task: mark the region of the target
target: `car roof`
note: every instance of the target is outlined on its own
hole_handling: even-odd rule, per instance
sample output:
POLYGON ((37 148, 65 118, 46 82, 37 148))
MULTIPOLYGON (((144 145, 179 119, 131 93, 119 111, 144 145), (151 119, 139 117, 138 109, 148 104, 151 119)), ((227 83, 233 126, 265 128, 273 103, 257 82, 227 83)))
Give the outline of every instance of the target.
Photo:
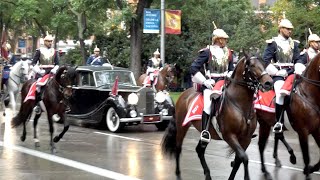
POLYGON ((94 71, 109 70, 130 70, 126 68, 113 66, 108 64, 109 65, 99 66, 79 66, 78 65, 77 70, 90 71, 94 71))

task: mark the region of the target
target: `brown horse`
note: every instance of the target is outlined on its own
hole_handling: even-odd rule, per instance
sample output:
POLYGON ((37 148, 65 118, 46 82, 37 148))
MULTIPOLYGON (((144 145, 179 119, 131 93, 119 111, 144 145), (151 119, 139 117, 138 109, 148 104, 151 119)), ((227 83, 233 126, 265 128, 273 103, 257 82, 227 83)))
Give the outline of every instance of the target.
MULTIPOLYGON (((157 91, 157 92, 165 90, 169 84, 173 81, 175 74, 175 65, 167 64, 166 64, 160 71, 157 77, 158 78, 157 85, 156 83, 155 87, 157 91)), ((143 83, 145 79, 147 76, 147 74, 142 74, 138 79, 138 84, 139 86, 143 86, 144 85, 143 83)))
MULTIPOLYGON (((272 79, 265 71, 264 67, 261 61, 254 57, 250 58, 242 58, 238 63, 232 75, 229 79, 223 94, 220 98, 221 107, 216 117, 223 140, 225 140, 236 154, 232 172, 228 178, 233 180, 241 163, 243 163, 245 172, 244 179, 249 180, 248 163, 248 157, 245 152, 251 141, 252 135, 256 127, 256 118, 253 107, 254 94, 259 87, 268 90, 272 89, 272 79)), ((176 158, 176 174, 178 179, 180 179, 180 166, 179 161, 182 148, 182 142, 191 124, 200 132, 201 130, 201 120, 192 121, 182 127, 182 124, 187 113, 192 100, 200 93, 191 88, 181 94, 177 101, 176 106, 175 120, 171 121, 162 142, 162 149, 165 154, 173 156, 176 158)), ((206 180, 211 180, 210 171, 206 163, 204 155, 207 144, 204 144, 199 140, 196 150, 205 174, 206 180)), ((211 123, 209 129, 212 139, 221 140, 221 139, 211 123)))
MULTIPOLYGON (((286 108, 285 108, 291 125, 294 130, 298 133, 300 145, 303 154, 304 164, 305 162, 304 172, 307 180, 311 179, 310 174, 314 172, 319 170, 320 166, 320 161, 313 166, 309 165, 310 161, 309 152, 308 141, 308 137, 311 133, 317 144, 319 148, 320 146, 320 78, 320 55, 318 54, 308 65, 303 75, 298 76, 298 80, 295 81, 296 86, 290 97, 286 97, 285 101, 288 102, 286 108)), ((259 117, 260 126, 259 139, 259 146, 261 158, 263 159, 263 152, 270 130, 270 125, 273 125, 275 122, 275 118, 274 114, 269 115, 262 111, 257 113, 259 117)), ((270 176, 266 170, 263 164, 262 165, 265 171, 265 175, 270 176)), ((277 146, 275 146, 274 152, 278 151, 277 150, 277 146)), ((292 157, 292 155, 289 148, 289 153, 291 154, 290 161, 292 157)), ((277 145, 277 142, 274 143, 277 145)), ((276 135, 276 137, 280 135, 276 135)))
MULTIPOLYGON (((47 84, 43 87, 44 89, 42 101, 46 111, 48 119, 51 138, 50 139, 51 151, 55 153, 55 147, 54 142, 58 142, 63 136, 69 127, 68 121, 65 121, 65 110, 66 106, 65 102, 72 94, 72 86, 76 77, 75 68, 65 66, 61 66, 54 77, 48 80, 47 84), (57 117, 56 115, 60 116, 60 120, 64 122, 64 128, 62 132, 57 136, 53 138, 54 127, 53 126, 53 117, 57 117)), ((18 114, 12 119, 11 123, 12 127, 17 127, 23 123, 23 132, 21 138, 20 136, 21 141, 25 141, 26 137, 26 122, 30 119, 33 109, 36 104, 35 100, 28 99, 25 103, 24 100, 28 93, 30 88, 35 81, 33 78, 24 83, 21 90, 21 106, 18 114)), ((37 138, 37 123, 42 113, 35 115, 33 126, 34 126, 34 134, 35 146, 38 147, 39 145, 39 141, 37 138)))

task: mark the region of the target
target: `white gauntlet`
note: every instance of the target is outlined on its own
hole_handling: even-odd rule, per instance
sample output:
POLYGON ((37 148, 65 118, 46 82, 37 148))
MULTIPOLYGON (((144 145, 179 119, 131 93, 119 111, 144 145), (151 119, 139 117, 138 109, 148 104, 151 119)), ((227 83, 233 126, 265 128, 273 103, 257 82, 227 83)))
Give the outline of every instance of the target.
POLYGON ((286 76, 287 78, 288 74, 286 70, 287 69, 282 69, 278 71, 277 71, 275 75, 277 76, 281 76, 285 78, 286 76))
POLYGON ((59 67, 58 65, 55 65, 53 69, 51 69, 50 73, 55 74, 56 74, 57 71, 59 67))
POLYGON ((294 66, 295 72, 293 73, 300 75, 301 75, 306 68, 306 66, 304 64, 300 63, 296 63, 294 66))
POLYGON ((275 74, 279 71, 278 70, 274 65, 270 63, 266 68, 266 72, 270 75, 272 76, 277 75, 275 74))

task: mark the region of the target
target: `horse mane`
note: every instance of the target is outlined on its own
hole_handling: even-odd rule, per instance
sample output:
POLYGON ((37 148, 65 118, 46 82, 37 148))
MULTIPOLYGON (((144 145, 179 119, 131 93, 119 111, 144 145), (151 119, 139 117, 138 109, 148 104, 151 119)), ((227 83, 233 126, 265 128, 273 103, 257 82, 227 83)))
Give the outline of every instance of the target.
MULTIPOLYGON (((234 72, 236 72, 240 66, 241 66, 244 61, 245 61, 246 57, 242 57, 238 62, 235 68, 234 67, 234 72)), ((233 79, 236 73, 232 73, 231 79, 232 77, 233 79)))

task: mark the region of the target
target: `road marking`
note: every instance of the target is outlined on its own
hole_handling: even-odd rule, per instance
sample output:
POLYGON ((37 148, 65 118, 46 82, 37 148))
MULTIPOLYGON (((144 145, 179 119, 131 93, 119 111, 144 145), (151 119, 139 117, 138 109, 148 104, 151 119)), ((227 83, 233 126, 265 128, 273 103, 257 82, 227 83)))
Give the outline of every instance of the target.
POLYGON ((11 144, 4 144, 3 141, 0 141, 0 146, 14 150, 23 153, 37 157, 51 161, 57 163, 71 167, 85 171, 101 176, 116 180, 142 180, 137 178, 136 178, 128 176, 108 170, 97 167, 79 162, 61 157, 53 155, 38 151, 26 148, 20 146, 16 146, 11 144))
POLYGON ((126 136, 121 136, 114 134, 105 133, 99 132, 94 132, 94 133, 108 136, 116 137, 129 140, 138 141, 140 142, 143 141, 143 140, 135 138, 125 137, 126 136))
MULTIPOLYGON (((303 172, 303 169, 293 167, 287 166, 283 166, 282 164, 281 168, 286 169, 292 170, 299 171, 303 172)), ((259 161, 249 160, 249 162, 256 163, 257 164, 261 164, 261 162, 259 161)), ((265 163, 265 165, 274 166, 274 167, 277 166, 273 163, 265 163)), ((320 175, 320 172, 314 172, 311 174, 316 174, 320 175)))

